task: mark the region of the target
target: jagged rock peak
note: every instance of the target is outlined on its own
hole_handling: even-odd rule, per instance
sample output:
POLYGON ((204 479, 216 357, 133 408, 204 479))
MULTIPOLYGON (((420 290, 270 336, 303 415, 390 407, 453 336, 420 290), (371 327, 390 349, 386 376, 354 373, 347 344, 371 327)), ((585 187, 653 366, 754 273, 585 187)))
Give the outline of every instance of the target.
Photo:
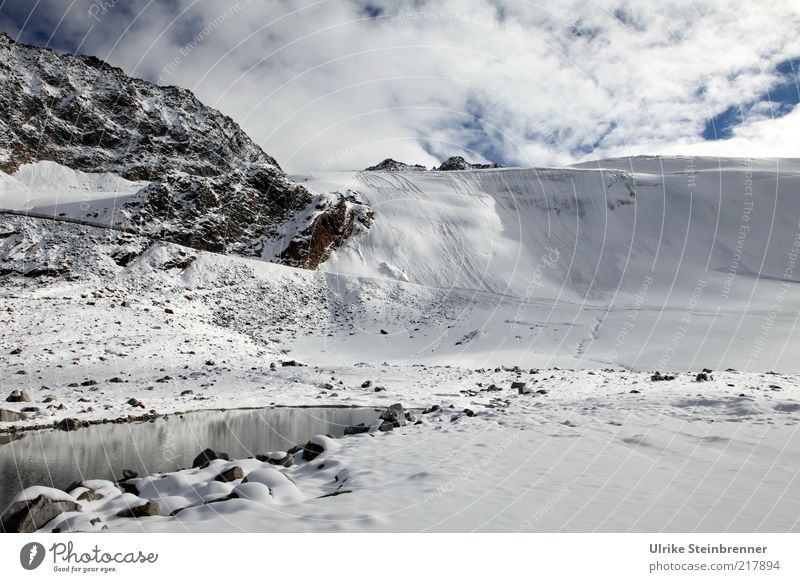
POLYGON ((427 169, 425 166, 418 164, 411 165, 388 158, 378 164, 368 167, 364 171, 426 171, 427 169))
POLYGON ((449 158, 437 168, 434 170, 441 171, 452 171, 478 169, 486 169, 501 168, 501 165, 497 163, 487 164, 473 163, 467 162, 462 156, 453 156, 449 158))
POLYGON ((74 169, 93 172, 113 172, 129 179, 157 179, 174 170, 197 176, 215 176, 252 164, 279 166, 231 118, 203 104, 188 90, 170 86, 165 87, 127 76, 119 67, 114 67, 94 56, 72 55, 16 42, 7 35, 0 32, 0 170, 11 174, 22 164, 43 160, 51 160, 74 169))

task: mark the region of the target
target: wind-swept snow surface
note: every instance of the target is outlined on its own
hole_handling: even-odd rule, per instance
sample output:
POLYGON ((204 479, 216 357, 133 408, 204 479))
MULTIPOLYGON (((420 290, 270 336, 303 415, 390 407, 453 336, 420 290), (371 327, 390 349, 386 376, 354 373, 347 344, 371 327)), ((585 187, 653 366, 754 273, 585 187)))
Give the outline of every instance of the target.
MULTIPOLYGON (((543 364, 558 362, 581 366, 613 364, 640 369, 687 369, 702 363, 743 368, 797 370, 790 353, 797 344, 795 331, 800 297, 795 289, 800 276, 796 263, 800 242, 800 160, 765 160, 643 157, 601 161, 564 169, 506 169, 451 172, 366 172, 313 177, 308 181, 313 189, 353 188, 375 211, 375 226, 334 254, 323 268, 332 273, 409 282, 466 306, 467 330, 454 323, 460 334, 483 328, 483 342, 508 355, 507 349, 543 364)), ((477 363, 486 353, 473 342, 453 351, 477 363)))

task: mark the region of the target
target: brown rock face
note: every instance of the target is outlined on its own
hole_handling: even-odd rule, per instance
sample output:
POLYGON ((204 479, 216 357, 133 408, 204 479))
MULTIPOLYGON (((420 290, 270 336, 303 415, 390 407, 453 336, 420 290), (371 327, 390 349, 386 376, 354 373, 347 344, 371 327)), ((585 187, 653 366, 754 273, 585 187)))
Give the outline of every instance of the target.
POLYGON ((309 269, 316 269, 329 258, 331 252, 340 247, 360 228, 369 228, 374 218, 373 212, 353 195, 339 195, 337 202, 327 205, 313 218, 311 224, 301 234, 291 241, 280 257, 282 263, 291 266, 309 269))

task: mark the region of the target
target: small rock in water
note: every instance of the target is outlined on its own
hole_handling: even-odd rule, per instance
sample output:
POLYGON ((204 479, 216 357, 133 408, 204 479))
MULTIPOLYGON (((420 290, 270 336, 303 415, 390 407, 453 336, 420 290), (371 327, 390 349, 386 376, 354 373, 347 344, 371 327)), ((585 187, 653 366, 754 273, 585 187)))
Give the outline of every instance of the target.
POLYGON ((66 418, 59 421, 57 425, 57 429, 64 431, 73 431, 77 430, 81 427, 81 423, 79 420, 71 418, 66 418))

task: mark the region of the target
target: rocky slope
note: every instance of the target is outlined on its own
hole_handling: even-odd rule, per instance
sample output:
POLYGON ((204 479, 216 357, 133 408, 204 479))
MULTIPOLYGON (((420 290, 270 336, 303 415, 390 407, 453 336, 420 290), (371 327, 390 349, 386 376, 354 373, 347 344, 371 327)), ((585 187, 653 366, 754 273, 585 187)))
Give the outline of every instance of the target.
POLYGON ((156 179, 171 171, 180 171, 199 176, 214 176, 233 170, 243 164, 258 164, 278 167, 277 162, 252 141, 231 118, 202 104, 190 91, 176 87, 163 87, 127 76, 123 71, 93 56, 70 55, 15 42, 4 33, 0 33, 0 170, 12 174, 20 165, 39 160, 52 160, 74 169, 95 172, 112 172, 129 179, 156 179))
MULTIPOLYGON (((110 191, 105 207, 93 201, 65 212, 50 207, 53 216, 66 216, 91 223, 102 213, 107 214, 106 224, 124 225, 133 231, 203 250, 233 253, 279 261, 286 257, 295 266, 315 269, 331 249, 343 243, 357 218, 342 194, 330 205, 344 210, 327 214, 325 230, 313 226, 320 213, 313 210, 330 204, 329 196, 319 196, 288 179, 275 160, 260 149, 232 119, 202 104, 190 91, 176 87, 163 87, 125 75, 123 71, 91 56, 68 55, 16 42, 0 32, 0 171, 9 174, 22 171, 33 163, 54 162, 75 171, 113 174, 128 180, 146 180, 151 182, 136 194, 122 198, 110 191), (315 233, 339 233, 316 240, 315 233), (301 214, 311 220, 305 224, 294 219, 301 214)), ((24 181, 23 197, 31 199, 31 182, 24 181)))
POLYGON ((427 171, 426 167, 420 164, 408 164, 389 158, 388 158, 377 164, 364 169, 364 171, 373 171, 371 172, 386 171, 394 172, 401 171, 427 171))
POLYGON ((441 171, 454 171, 461 170, 484 169, 493 169, 499 168, 503 167, 499 163, 487 164, 473 163, 467 162, 462 156, 454 156, 449 158, 434 170, 441 171))

